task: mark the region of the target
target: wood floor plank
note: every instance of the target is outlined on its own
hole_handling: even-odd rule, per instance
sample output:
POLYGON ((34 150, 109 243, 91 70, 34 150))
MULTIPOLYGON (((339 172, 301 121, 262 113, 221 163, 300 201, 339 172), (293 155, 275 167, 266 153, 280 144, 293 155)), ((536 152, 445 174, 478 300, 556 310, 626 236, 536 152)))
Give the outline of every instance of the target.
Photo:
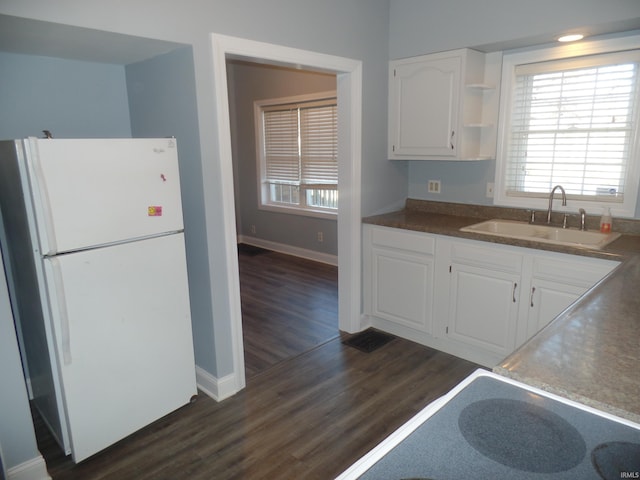
MULTIPOLYGON (((159 420, 78 465, 64 456, 42 424, 35 420, 39 446, 54 480, 106 479, 169 480, 296 479, 327 480, 336 476, 430 402, 448 391, 479 366, 466 361, 399 338, 368 354, 343 344, 344 334, 338 334, 309 348, 306 341, 317 337, 300 334, 300 347, 306 350, 258 368, 247 380, 246 388, 234 396, 219 403, 203 394, 194 402, 159 420)), ((273 274, 267 275, 269 287, 260 288, 256 279, 250 289, 255 299, 274 288, 287 298, 285 283, 287 275, 303 275, 286 273, 273 263, 273 274)), ((264 305, 253 305, 255 309, 276 313, 264 305)), ((263 324, 264 330, 256 330, 255 337, 262 335, 268 328, 263 324)), ((284 343, 295 343, 295 334, 284 343)), ((294 321, 295 316, 285 316, 286 321, 294 321)), ((261 262, 276 262, 265 258, 261 262)), ((272 348, 277 351, 277 341, 272 348)))

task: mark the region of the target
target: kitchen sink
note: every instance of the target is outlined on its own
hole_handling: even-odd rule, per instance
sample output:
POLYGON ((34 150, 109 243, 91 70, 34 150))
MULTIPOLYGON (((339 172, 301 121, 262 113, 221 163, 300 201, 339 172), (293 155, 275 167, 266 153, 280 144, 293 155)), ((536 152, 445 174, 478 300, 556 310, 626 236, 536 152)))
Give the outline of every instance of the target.
POLYGON ((463 227, 460 231, 504 237, 521 239, 545 243, 585 248, 600 249, 620 237, 620 233, 611 233, 607 234, 594 231, 583 231, 575 229, 565 229, 553 226, 529 224, 525 222, 498 219, 494 219, 463 227))

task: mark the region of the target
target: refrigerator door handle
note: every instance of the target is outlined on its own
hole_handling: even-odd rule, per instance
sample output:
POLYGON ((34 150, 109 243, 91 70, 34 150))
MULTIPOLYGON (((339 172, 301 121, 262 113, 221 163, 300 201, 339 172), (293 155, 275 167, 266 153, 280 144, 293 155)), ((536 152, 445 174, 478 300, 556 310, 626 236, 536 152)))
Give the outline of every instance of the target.
POLYGON ((55 294, 56 309, 59 314, 54 316, 59 319, 62 350, 64 365, 70 365, 72 361, 71 352, 69 319, 64 288, 64 284, 59 260, 53 256, 47 259, 50 263, 51 276, 53 283, 55 294))
POLYGON ((47 255, 56 253, 57 249, 48 192, 43 171, 40 162, 40 156, 38 146, 38 139, 33 137, 29 137, 26 145, 30 154, 26 155, 29 176, 31 185, 32 199, 34 206, 34 213, 38 224, 42 227, 37 229, 40 242, 41 255, 47 255))

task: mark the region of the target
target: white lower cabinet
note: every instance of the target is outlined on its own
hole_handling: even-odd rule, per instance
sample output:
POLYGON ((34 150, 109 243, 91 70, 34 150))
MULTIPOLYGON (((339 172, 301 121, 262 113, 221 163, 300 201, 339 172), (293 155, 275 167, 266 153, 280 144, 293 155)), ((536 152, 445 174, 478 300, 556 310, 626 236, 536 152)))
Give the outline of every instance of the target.
POLYGON ((432 323, 433 287, 435 238, 423 234, 382 227, 365 228, 365 253, 369 261, 365 261, 365 282, 369 282, 365 288, 366 304, 369 308, 367 313, 392 322, 424 332, 430 332, 432 323))
POLYGON ((364 308, 373 326, 426 345, 490 367, 495 365, 535 334, 618 265, 615 261, 531 249, 371 225, 365 225, 363 230, 364 248, 364 308))
POLYGON ((494 248, 485 248, 481 246, 464 243, 452 243, 450 251, 449 295, 448 293, 449 306, 448 321, 445 328, 445 334, 452 339, 470 344, 503 356, 513 351, 515 345, 523 256, 515 253, 500 252, 494 248))
POLYGON ((619 262, 601 259, 551 253, 534 255, 531 259, 531 280, 525 292, 528 296, 524 305, 526 312, 521 309, 520 316, 526 316, 526 330, 519 338, 518 344, 522 343, 539 331, 617 266, 619 262))
POLYGON ((588 289, 573 285, 560 283, 543 279, 533 279, 529 294, 529 298, 527 306, 528 310, 527 333, 526 337, 530 337, 543 328, 561 312, 563 311, 585 292, 588 289))

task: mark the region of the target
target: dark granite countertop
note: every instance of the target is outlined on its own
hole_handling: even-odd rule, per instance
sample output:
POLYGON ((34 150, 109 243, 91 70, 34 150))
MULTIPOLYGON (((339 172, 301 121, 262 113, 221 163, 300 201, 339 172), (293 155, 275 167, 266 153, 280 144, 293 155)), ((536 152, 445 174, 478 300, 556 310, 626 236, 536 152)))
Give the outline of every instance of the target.
MULTIPOLYGON (((601 250, 568 247, 458 231, 462 227, 491 218, 527 220, 529 214, 525 210, 410 200, 404 210, 362 219, 364 223, 538 249, 621 261, 618 267, 531 339, 493 369, 497 373, 627 419, 640 423, 640 289, 640 221, 614 219, 614 230, 624 233, 621 237, 601 250)), ((587 228, 597 229, 598 217, 587 217, 587 228)))
MULTIPOLYGON (((461 232, 460 228, 493 218, 528 221, 526 210, 482 206, 420 201, 409 199, 405 209, 385 214, 363 218, 363 223, 365 223, 450 236, 537 249, 620 261, 628 256, 640 253, 640 221, 616 220, 613 225, 621 225, 623 235, 618 239, 601 250, 567 246, 467 232, 461 232), (639 230, 633 233, 634 228, 639 230)), ((586 226, 593 230, 597 229, 598 217, 590 217, 586 226)), ((557 225, 562 221, 554 216, 554 221, 557 225)))
POLYGON ((493 370, 498 373, 593 407, 640 423, 640 297, 638 290, 640 279, 640 254, 626 260, 601 283, 589 291, 567 310, 493 370))

